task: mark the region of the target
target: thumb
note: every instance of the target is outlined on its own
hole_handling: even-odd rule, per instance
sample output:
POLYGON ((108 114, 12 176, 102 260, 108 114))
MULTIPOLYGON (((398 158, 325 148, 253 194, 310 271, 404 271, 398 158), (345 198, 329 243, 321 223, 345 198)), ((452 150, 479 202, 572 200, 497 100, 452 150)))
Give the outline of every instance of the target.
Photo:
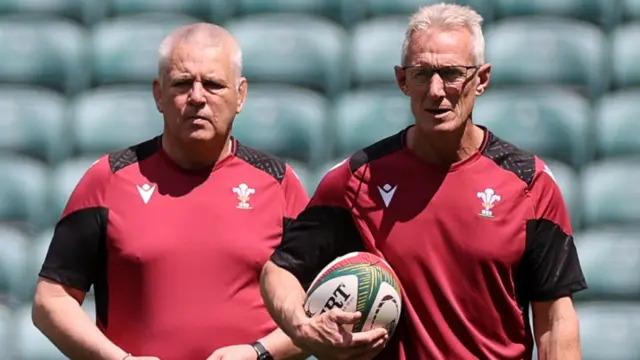
POLYGON ((361 312, 346 312, 342 310, 338 309, 333 309, 329 314, 330 319, 334 322, 338 324, 356 324, 360 320, 361 316, 361 312))

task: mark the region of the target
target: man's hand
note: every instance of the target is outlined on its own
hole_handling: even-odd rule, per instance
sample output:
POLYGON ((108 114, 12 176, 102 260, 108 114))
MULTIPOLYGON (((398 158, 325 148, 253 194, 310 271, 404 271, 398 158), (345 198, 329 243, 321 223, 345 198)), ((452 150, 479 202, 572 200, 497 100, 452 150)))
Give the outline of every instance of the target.
POLYGON ((251 345, 235 345, 221 348, 217 350, 211 355, 206 360, 257 360, 257 353, 251 345))
POLYGON ((361 317, 361 313, 351 313, 337 309, 333 309, 328 312, 308 319, 303 323, 297 326, 293 341, 300 348, 312 354, 320 359, 342 360, 353 359, 363 360, 372 358, 380 352, 384 347, 388 338, 387 329, 381 328, 359 333, 352 333, 346 330, 343 325, 357 324, 361 317))
POLYGON ((161 360, 160 358, 156 357, 140 356, 142 357, 139 357, 129 356, 124 359, 126 360, 161 360))

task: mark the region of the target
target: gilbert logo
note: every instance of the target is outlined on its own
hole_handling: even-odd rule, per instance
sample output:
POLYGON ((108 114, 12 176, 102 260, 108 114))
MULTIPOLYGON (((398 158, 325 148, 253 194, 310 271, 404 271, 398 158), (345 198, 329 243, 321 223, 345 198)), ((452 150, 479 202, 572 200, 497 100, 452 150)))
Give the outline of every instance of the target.
POLYGON ((251 209, 249 202, 251 195, 255 193, 255 189, 250 188, 245 184, 243 183, 233 188, 233 193, 237 194, 237 198, 239 202, 236 208, 243 209, 251 209))
POLYGON ((481 199, 482 203, 483 209, 479 215, 485 217, 489 218, 493 218, 494 216, 492 212, 492 208, 493 208, 496 202, 501 200, 500 196, 496 194, 494 190, 490 188, 486 188, 483 192, 477 192, 477 197, 481 199))

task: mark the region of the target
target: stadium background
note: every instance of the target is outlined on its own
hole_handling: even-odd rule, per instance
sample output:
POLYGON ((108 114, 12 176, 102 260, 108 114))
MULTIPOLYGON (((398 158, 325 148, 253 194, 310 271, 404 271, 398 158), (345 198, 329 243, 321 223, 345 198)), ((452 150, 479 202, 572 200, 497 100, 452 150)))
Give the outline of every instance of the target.
MULTIPOLYGON (((161 131, 161 119, 154 106, 150 83, 156 71, 156 51, 161 39, 176 26, 200 20, 222 23, 239 38, 244 54, 244 73, 251 83, 245 109, 235 122, 234 133, 242 142, 290 159, 311 193, 323 171, 356 149, 399 130, 412 121, 406 98, 394 87, 392 66, 398 63, 407 16, 419 7, 436 1, 423 0, 0 0, 0 354, 1 359, 50 360, 62 358, 30 322, 30 303, 37 272, 49 242, 52 228, 77 180, 99 155, 143 140, 161 131)), ((640 360, 640 137, 637 114, 640 102, 640 0, 457 0, 474 6, 484 17, 488 61, 493 63, 492 84, 487 94, 478 100, 474 119, 514 143, 545 158, 560 185, 573 218, 579 252, 591 288, 577 297, 585 359, 640 360)), ((94 313, 90 297, 85 308, 94 313)))

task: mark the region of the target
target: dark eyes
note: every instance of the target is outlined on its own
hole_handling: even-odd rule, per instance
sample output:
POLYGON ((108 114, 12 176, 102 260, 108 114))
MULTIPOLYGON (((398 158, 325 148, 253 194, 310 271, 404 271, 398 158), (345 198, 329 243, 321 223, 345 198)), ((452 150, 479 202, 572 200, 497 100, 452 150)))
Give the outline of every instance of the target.
POLYGON ((215 89, 217 90, 225 88, 226 87, 222 84, 214 81, 205 81, 204 80, 203 85, 206 89, 215 89))
MULTIPOLYGON (((227 86, 219 82, 214 81, 210 80, 206 80, 202 82, 203 87, 207 90, 215 91, 223 89, 227 86)), ((179 80, 172 82, 172 86, 178 88, 182 89, 185 88, 189 88, 193 86, 193 81, 191 80, 179 80)))

